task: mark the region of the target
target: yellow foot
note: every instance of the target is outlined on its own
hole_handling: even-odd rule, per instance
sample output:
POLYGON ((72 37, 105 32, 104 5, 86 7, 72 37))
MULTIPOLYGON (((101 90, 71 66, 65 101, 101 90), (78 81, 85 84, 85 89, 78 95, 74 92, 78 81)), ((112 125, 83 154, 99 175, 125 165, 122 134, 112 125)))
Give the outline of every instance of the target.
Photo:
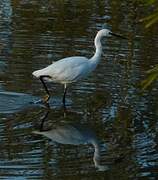
POLYGON ((48 103, 48 101, 50 97, 49 95, 45 95, 42 99, 42 100, 44 103, 48 103))

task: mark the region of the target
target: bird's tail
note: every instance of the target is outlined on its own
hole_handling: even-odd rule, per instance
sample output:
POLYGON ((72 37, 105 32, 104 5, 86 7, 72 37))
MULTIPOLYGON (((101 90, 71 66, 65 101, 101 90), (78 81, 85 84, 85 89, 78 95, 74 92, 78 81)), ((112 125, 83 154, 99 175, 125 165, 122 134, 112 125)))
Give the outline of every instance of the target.
POLYGON ((38 78, 39 76, 40 78, 41 74, 40 70, 37 70, 33 72, 32 75, 38 78))

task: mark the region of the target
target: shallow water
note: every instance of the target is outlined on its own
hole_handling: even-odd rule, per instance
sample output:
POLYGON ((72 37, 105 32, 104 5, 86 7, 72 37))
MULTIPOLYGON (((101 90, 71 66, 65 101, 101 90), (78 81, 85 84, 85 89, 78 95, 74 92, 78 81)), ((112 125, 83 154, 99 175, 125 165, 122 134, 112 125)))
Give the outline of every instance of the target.
POLYGON ((42 1, 30 0, 15 0, 0 0, 0 137, 1 141, 0 162, 0 179, 75 179, 137 179, 141 178, 152 179, 157 179, 158 175, 157 129, 158 130, 157 118, 158 114, 157 109, 157 84, 154 84, 151 89, 141 92, 139 85, 140 81, 145 77, 145 72, 156 64, 158 55, 157 48, 158 35, 157 28, 146 30, 143 25, 137 21, 146 15, 144 6, 128 1, 82 1, 77 0, 72 2, 68 1, 56 1, 46 0, 42 1), (70 86, 68 90, 67 99, 67 111, 65 112, 62 106, 62 101, 63 87, 58 84, 48 84, 52 94, 50 101, 50 111, 44 105, 32 103, 39 100, 44 95, 44 91, 39 81, 31 76, 33 71, 44 67, 52 62, 67 56, 80 55, 91 57, 94 52, 93 40, 97 31, 105 26, 112 27, 112 30, 128 37, 128 41, 114 38, 111 38, 104 42, 104 52, 102 60, 93 74, 79 82, 70 86), (98 142, 100 155, 99 165, 107 168, 99 168, 96 166, 93 158, 95 149, 91 142, 93 138, 98 142), (33 133, 39 131, 42 120, 45 132, 52 129, 54 133, 52 138, 33 133), (66 136, 61 134, 66 131, 66 136), (74 139, 70 142, 70 137, 74 139), (65 142, 69 139, 69 143, 65 142))

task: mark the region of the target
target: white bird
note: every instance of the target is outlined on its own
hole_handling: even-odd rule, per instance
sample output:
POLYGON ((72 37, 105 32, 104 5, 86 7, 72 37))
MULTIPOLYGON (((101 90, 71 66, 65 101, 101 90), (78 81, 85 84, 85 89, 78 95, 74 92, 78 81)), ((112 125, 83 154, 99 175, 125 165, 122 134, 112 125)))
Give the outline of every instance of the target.
POLYGON ((75 82, 87 76, 88 75, 95 69, 101 58, 102 50, 101 39, 104 37, 109 37, 113 35, 121 38, 125 38, 121 36, 113 33, 109 30, 107 29, 103 29, 99 31, 98 32, 95 38, 94 42, 96 50, 94 56, 89 59, 85 57, 79 56, 67 57, 53 63, 45 68, 35 71, 32 74, 36 77, 40 79, 42 83, 47 94, 48 95, 44 96, 43 101, 47 103, 50 97, 50 94, 44 80, 49 81, 55 82, 59 83, 64 84, 64 88, 63 103, 65 107, 65 98, 68 84, 75 82))
POLYGON ((55 142, 62 144, 80 145, 83 144, 92 144, 94 148, 94 150, 93 161, 96 168, 101 171, 104 171, 108 169, 108 167, 100 164, 100 157, 101 159, 100 152, 100 146, 95 134, 91 129, 87 127, 83 127, 82 125, 76 124, 78 125, 72 124, 65 124, 63 125, 59 125, 49 130, 33 131, 33 133, 38 134, 45 136, 55 142))

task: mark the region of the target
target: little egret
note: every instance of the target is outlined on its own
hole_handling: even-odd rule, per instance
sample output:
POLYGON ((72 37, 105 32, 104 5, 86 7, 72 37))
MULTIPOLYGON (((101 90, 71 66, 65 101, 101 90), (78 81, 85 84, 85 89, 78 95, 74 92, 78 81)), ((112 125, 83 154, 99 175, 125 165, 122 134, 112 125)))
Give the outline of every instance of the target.
POLYGON ((95 53, 92 58, 89 59, 85 57, 79 56, 67 57, 53 63, 45 68, 38 70, 37 70, 32 73, 35 77, 39 78, 42 83, 47 95, 43 97, 43 101, 47 104, 50 97, 50 93, 46 85, 45 80, 60 83, 64 85, 64 89, 63 102, 65 108, 65 98, 67 90, 67 85, 71 83, 75 82, 87 76, 88 75, 95 69, 101 58, 102 50, 101 39, 104 37, 111 37, 112 35, 118 37, 126 39, 120 35, 115 34, 109 30, 107 29, 103 29, 99 31, 98 32, 95 38, 94 42, 96 50, 95 53))

